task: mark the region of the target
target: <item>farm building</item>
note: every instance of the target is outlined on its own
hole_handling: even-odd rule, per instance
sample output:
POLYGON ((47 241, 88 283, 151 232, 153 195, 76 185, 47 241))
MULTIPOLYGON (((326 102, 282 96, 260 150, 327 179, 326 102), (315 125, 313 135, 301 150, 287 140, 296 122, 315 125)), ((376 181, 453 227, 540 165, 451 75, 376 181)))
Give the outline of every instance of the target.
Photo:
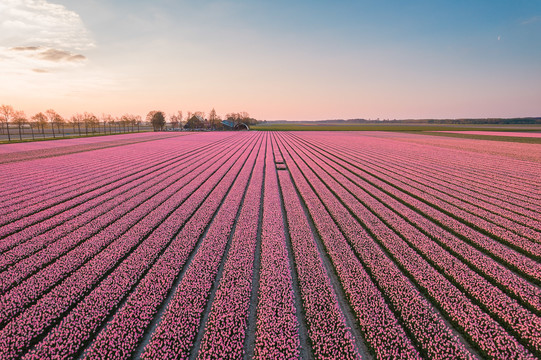
POLYGON ((248 125, 244 123, 240 123, 236 124, 234 122, 226 120, 223 120, 222 123, 227 130, 250 130, 248 125))
POLYGON ((198 115, 193 115, 189 120, 188 118, 187 122, 184 127, 186 129, 201 129, 205 128, 206 123, 205 119, 198 115))

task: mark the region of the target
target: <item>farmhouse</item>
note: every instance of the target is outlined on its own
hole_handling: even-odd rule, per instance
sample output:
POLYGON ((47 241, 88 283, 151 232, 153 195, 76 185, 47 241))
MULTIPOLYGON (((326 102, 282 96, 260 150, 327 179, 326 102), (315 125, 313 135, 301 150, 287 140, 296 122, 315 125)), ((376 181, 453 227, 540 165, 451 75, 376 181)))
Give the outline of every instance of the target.
POLYGON ((194 115, 189 119, 188 118, 187 122, 184 127, 186 129, 202 129, 206 127, 205 125, 206 121, 205 119, 198 115, 194 115))

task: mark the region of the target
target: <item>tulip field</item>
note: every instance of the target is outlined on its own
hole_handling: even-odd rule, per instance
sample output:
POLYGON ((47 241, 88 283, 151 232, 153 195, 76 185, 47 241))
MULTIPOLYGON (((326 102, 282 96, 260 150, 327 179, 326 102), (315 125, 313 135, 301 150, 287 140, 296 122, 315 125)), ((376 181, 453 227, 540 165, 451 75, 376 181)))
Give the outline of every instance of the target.
POLYGON ((388 132, 251 132, 145 133, 0 146, 0 359, 314 359, 540 359, 541 355, 541 144, 519 143, 388 132))

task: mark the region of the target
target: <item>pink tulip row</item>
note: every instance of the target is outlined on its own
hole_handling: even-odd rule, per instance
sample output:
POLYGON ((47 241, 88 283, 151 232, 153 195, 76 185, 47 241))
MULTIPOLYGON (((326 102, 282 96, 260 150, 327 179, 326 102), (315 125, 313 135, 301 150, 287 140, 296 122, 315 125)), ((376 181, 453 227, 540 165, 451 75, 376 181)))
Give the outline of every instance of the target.
MULTIPOLYGON (((74 171, 78 176, 80 171, 90 171, 94 167, 100 169, 104 169, 108 166, 125 166, 120 160, 129 158, 133 156, 138 144, 134 144, 129 146, 122 146, 119 148, 113 148, 101 149, 98 153, 102 155, 108 154, 107 158, 113 160, 119 160, 113 164, 109 164, 100 157, 96 157, 96 152, 90 151, 58 157, 52 157, 45 159, 41 159, 34 161, 25 161, 14 163, 7 165, 0 165, 5 170, 1 176, 2 181, 8 181, 14 186, 21 190, 33 188, 35 182, 28 182, 24 180, 35 179, 40 186, 52 184, 50 182, 67 181, 66 176, 74 176, 74 171), (88 164, 91 168, 84 166, 88 164)), ((164 144, 166 141, 154 142, 154 147, 144 154, 138 154, 143 157, 150 156, 158 152, 163 152, 165 149, 164 144)), ((10 187, 2 190, 6 193, 12 193, 15 191, 10 187)), ((171 145, 172 141, 167 139, 167 142, 171 145)), ((137 161, 137 158, 132 158, 133 161, 137 161)))
POLYGON ((159 138, 172 135, 170 134, 142 132, 141 133, 117 134, 106 136, 87 137, 62 139, 43 141, 32 142, 14 143, 6 144, 0 147, 0 154, 5 154, 15 152, 22 152, 36 150, 41 150, 69 146, 91 144, 106 142, 138 139, 143 138, 159 138))
POLYGON ((2 154, 2 158, 0 160, 0 164, 21 161, 25 161, 38 159, 56 156, 60 156, 80 152, 97 150, 121 145, 127 145, 135 143, 142 143, 155 140, 160 138, 163 139, 174 136, 179 136, 179 134, 172 135, 168 134, 166 135, 162 134, 157 136, 155 134, 145 138, 129 138, 122 140, 117 140, 101 142, 94 141, 90 143, 70 146, 56 146, 44 149, 23 151, 25 150, 2 154))
POLYGON ((218 206, 221 202, 221 207, 213 220, 198 249, 177 288, 174 296, 168 305, 141 358, 150 359, 188 358, 192 350, 212 288, 229 239, 231 231, 247 185, 257 154, 253 152, 236 179, 230 179, 235 182, 229 193, 222 203, 221 197, 214 196, 210 199, 218 206))
POLYGON ((482 216, 493 221, 507 227, 515 221, 519 224, 518 230, 525 232, 523 235, 528 237, 541 236, 538 232, 533 232, 528 227, 541 231, 541 227, 537 220, 539 213, 524 208, 525 203, 518 205, 516 200, 512 203, 503 201, 497 198, 485 196, 482 194, 469 191, 463 187, 455 185, 451 182, 441 180, 441 176, 437 173, 430 174, 430 169, 425 168, 409 164, 400 163, 400 167, 388 162, 388 159, 379 159, 371 157, 369 161, 375 166, 386 169, 391 172, 395 178, 402 178, 406 176, 410 179, 416 188, 423 190, 423 188, 431 188, 441 193, 440 198, 445 200, 473 213, 478 213, 482 216))
MULTIPOLYGON (((102 203, 113 195, 111 190, 119 191, 117 187, 124 186, 130 186, 136 180, 140 179, 144 176, 151 177, 156 176, 155 172, 170 166, 176 166, 178 159, 173 159, 159 166, 133 174, 133 171, 129 171, 134 175, 123 176, 119 177, 116 182, 112 182, 105 188, 95 190, 87 201, 77 205, 77 200, 70 201, 71 204, 63 203, 53 208, 48 209, 40 213, 24 218, 19 221, 8 226, 3 227, 4 231, 9 231, 11 227, 23 227, 24 231, 14 234, 11 239, 7 239, 1 244, 4 251, 30 238, 34 238, 40 233, 49 229, 57 230, 59 225, 87 209, 91 209, 95 206, 102 203), (47 219, 43 222, 39 222, 34 225, 29 226, 32 222, 39 221, 39 218, 47 219), (59 215, 54 212, 55 208, 57 211, 67 210, 59 215), (111 191, 106 192, 107 189, 111 191)), ((88 197, 87 193, 84 197, 88 197)))
MULTIPOLYGON (((32 340, 52 325, 76 302, 80 301, 86 292, 94 287, 96 283, 122 259, 140 245, 142 240, 167 217, 167 215, 188 197, 194 191, 199 187, 199 203, 203 200, 221 178, 225 170, 219 164, 210 171, 214 174, 214 181, 205 181, 203 188, 200 181, 191 189, 182 188, 181 191, 171 187, 144 203, 133 212, 135 216, 136 222, 127 221, 117 225, 109 231, 102 231, 97 238, 109 238, 116 239, 113 246, 107 247, 76 271, 69 277, 38 300, 36 304, 27 309, 17 317, 10 321, 0 333, 0 348, 3 352, 0 357, 10 358, 17 355, 27 347, 32 340)), ((197 208, 198 204, 192 204, 192 212, 197 208)), ((40 276, 33 276, 28 280, 34 280, 40 276)), ((38 287, 43 284, 38 282, 38 287)), ((60 262, 56 261, 53 265, 60 262)), ((67 265, 71 265, 71 261, 67 265)), ((53 272, 53 276, 57 274, 53 272)))
POLYGON ((520 190, 517 181, 524 180, 530 185, 535 183, 535 171, 541 170, 536 161, 522 160, 519 153, 531 152, 536 145, 486 142, 476 140, 456 139, 448 139, 423 135, 374 132, 350 133, 322 133, 312 132, 303 134, 302 138, 311 142, 317 141, 325 146, 341 147, 349 153, 368 151, 388 154, 393 158, 409 159, 415 161, 421 157, 423 164, 433 166, 443 166, 445 171, 452 169, 461 173, 460 177, 465 181, 507 183, 515 189, 520 190), (499 148, 495 153, 492 148, 499 148), (504 155, 506 161, 501 162, 504 155))
MULTIPOLYGON (((414 239, 421 245, 429 244, 430 240, 412 226, 393 214, 387 207, 376 201, 369 202, 370 194, 361 194, 363 201, 369 201, 368 208, 364 207, 357 199, 338 183, 324 172, 324 168, 316 172, 347 206, 371 231, 380 241, 382 245, 396 260, 436 302, 446 313, 483 351, 491 356, 500 357, 506 357, 512 354, 518 354, 529 355, 527 351, 497 323, 484 313, 480 308, 473 304, 452 284, 414 251, 395 233, 373 213, 376 213, 407 239, 414 239)), ((488 306, 498 313, 498 306, 504 306, 498 314, 508 326, 514 326, 514 330, 522 330, 533 348, 539 350, 539 340, 541 333, 541 321, 534 315, 512 302, 500 292, 496 292, 503 297, 489 298, 479 294, 488 306), (514 318, 517 314, 521 321, 527 321, 525 326, 514 318), (500 299, 500 304, 494 303, 500 299)), ((477 283, 471 283, 471 273, 466 279, 460 274, 459 280, 464 280, 471 288, 476 289, 477 283)), ((308 165, 314 169, 317 165, 307 160, 308 165)), ((441 258, 433 255, 433 259, 440 262, 441 258)), ((490 284, 486 283, 489 290, 495 290, 490 284)), ((436 255, 445 256, 445 252, 441 251, 436 255)), ((455 266, 462 263, 455 261, 455 266)))
POLYGON ((287 220, 299 283, 308 330, 312 344, 314 356, 320 358, 360 359, 351 332, 346 324, 344 316, 337 302, 337 298, 323 264, 315 240, 288 173, 279 171, 279 180, 283 196, 287 220))
MULTIPOLYGON (((103 207, 110 206, 110 202, 119 203, 118 195, 128 191, 129 188, 142 189, 141 185, 148 181, 148 185, 152 185, 156 182, 161 182, 164 178, 157 178, 165 171, 174 172, 187 166, 192 168, 184 173, 188 174, 195 169, 194 164, 205 161, 213 157, 207 157, 209 153, 205 151, 205 156, 197 158, 195 162, 185 162, 192 157, 178 159, 174 159, 165 163, 140 172, 122 179, 119 178, 109 192, 106 192, 63 213, 55 215, 43 222, 28 226, 21 231, 4 239, 3 243, 4 247, 4 251, 8 248, 8 244, 14 245, 20 242, 23 243, 20 247, 24 248, 28 247, 36 251, 36 247, 32 244, 37 242, 38 235, 49 228, 51 231, 39 236, 41 238, 45 237, 49 243, 56 239, 49 236, 52 230, 57 235, 62 234, 61 228, 67 229, 63 233, 67 231, 72 232, 84 222, 78 217, 84 213, 86 218, 91 219, 100 215, 97 207, 103 207), (30 244, 23 242, 29 239, 33 239, 30 244), (89 209, 92 209, 91 213, 85 212, 89 209)), ((10 263, 4 263, 4 260, 0 260, 0 268, 10 263)), ((208 151, 222 151, 220 150, 205 149, 208 151)), ((22 256, 21 251, 13 249, 22 256)), ((187 151, 193 151, 193 149, 188 148, 187 151)))
MULTIPOLYGON (((401 146, 400 153, 396 152, 396 144, 379 141, 373 144, 369 143, 365 145, 366 138, 362 140, 362 150, 346 145, 351 143, 351 141, 345 145, 339 146, 334 142, 330 144, 326 141, 320 144, 321 148, 332 149, 335 154, 353 155, 369 160, 375 157, 391 160, 388 164, 397 164, 408 163, 419 164, 420 149, 422 153, 422 163, 423 173, 427 168, 434 169, 438 177, 445 177, 466 188, 472 188, 476 190, 485 189, 493 196, 500 196, 511 201, 525 201, 528 206, 534 206, 538 212, 541 208, 536 200, 532 203, 534 185, 529 184, 529 190, 525 190, 524 181, 509 180, 517 173, 516 167, 521 164, 514 163, 512 170, 509 174, 501 175, 501 168, 496 174, 494 171, 486 172, 481 171, 482 162, 476 161, 474 173, 470 163, 458 165, 461 161, 461 154, 453 154, 453 158, 445 159, 449 151, 437 151, 437 158, 432 158, 431 153, 434 149, 418 148, 412 149, 407 146, 401 146)), ((309 138, 313 144, 313 138, 309 138)), ((521 170, 526 170, 523 166, 521 170)))
POLYGON ((122 172, 114 171, 110 172, 108 171, 97 181, 91 179, 85 182, 86 186, 79 188, 76 187, 68 191, 61 189, 50 198, 47 194, 45 199, 37 197, 38 202, 33 205, 17 209, 17 203, 13 207, 16 209, 11 210, 11 205, 6 208, 7 213, 2 219, 3 228, 0 232, 0 236, 5 236, 49 217, 55 214, 72 208, 78 205, 91 200, 98 196, 106 193, 117 187, 121 184, 129 182, 145 173, 149 173, 163 166, 164 159, 156 164, 156 158, 154 158, 150 167, 145 158, 141 163, 128 166, 122 172))
MULTIPOLYGON (((508 161, 502 162, 500 157, 496 157, 490 154, 487 154, 482 151, 474 153, 464 151, 424 145, 432 143, 423 141, 422 145, 402 146, 400 153, 390 151, 388 144, 384 151, 395 157, 412 162, 419 158, 420 152, 422 152, 423 160, 422 165, 426 167, 442 170, 443 174, 450 174, 457 173, 460 181, 465 183, 488 184, 499 187, 505 188, 505 184, 518 193, 523 193, 518 182, 524 182, 527 187, 531 187, 535 182, 535 168, 539 169, 539 165, 527 163, 519 160, 507 159, 508 161)), ((475 141, 465 141, 479 148, 480 142, 475 141)), ((498 146, 506 144, 499 143, 498 146)), ((433 139, 437 142, 438 139, 433 139)))
MULTIPOLYGON (((383 203, 406 220, 401 220, 384 208, 380 217, 387 215, 393 217, 386 222, 395 226, 405 226, 404 221, 414 226, 430 236, 434 240, 477 271, 486 278, 517 299, 525 303, 537 312, 541 311, 541 290, 510 271, 468 244, 439 227, 431 221, 398 201, 372 185, 355 177, 355 174, 320 156, 315 156, 313 152, 304 151, 306 158, 310 157, 339 183, 368 205, 373 204, 372 208, 380 208, 383 203)), ((424 234, 415 232, 415 236, 406 239, 412 241, 426 238, 424 234)), ((468 271, 474 279, 477 276, 468 271)), ((457 258, 454 263, 459 263, 457 258)), ((457 266, 464 267, 461 265, 452 265, 457 266)), ((416 231, 412 229, 407 231, 416 231)), ((428 246, 429 243, 423 245, 428 246)))
MULTIPOLYGON (((44 238, 48 241, 45 244, 53 242, 56 238, 51 236, 52 231, 58 236, 62 233, 62 228, 68 228, 70 232, 74 231, 79 225, 86 223, 77 216, 84 214, 87 221, 96 217, 101 214, 99 209, 108 206, 112 202, 120 203, 117 196, 126 192, 133 188, 136 193, 140 189, 145 186, 153 185, 151 179, 160 180, 160 176, 165 179, 163 172, 166 171, 173 174, 171 168, 180 165, 177 163, 173 163, 169 166, 165 166, 144 171, 132 176, 120 179, 110 187, 110 191, 101 194, 87 201, 61 212, 55 214, 47 211, 51 216, 42 221, 25 227, 20 231, 11 235, 7 236, 4 240, 5 247, 4 251, 9 248, 7 244, 10 244, 12 250, 24 256, 19 249, 29 248, 33 250, 40 250, 33 245, 38 241, 37 237, 44 238)), ((7 265, 4 260, 0 260, 1 267, 7 265)), ((21 221, 25 221, 24 217, 21 221)))
MULTIPOLYGON (((392 184, 393 192, 397 191, 411 196, 423 203, 427 205, 415 205, 417 208, 422 210, 430 208, 430 212, 438 211, 436 212, 446 215, 444 219, 455 219, 459 229, 464 229, 467 233, 466 237, 472 240, 479 238, 487 238, 474 229, 472 225, 500 238, 504 244, 512 245, 516 249, 528 254, 533 258, 537 258, 541 256, 541 244, 531 240, 518 236, 507 229, 488 222, 480 217, 457 208, 440 200, 431 194, 417 190, 410 186, 404 182, 397 184, 393 183, 390 179, 383 177, 381 173, 369 172, 367 176, 377 176, 377 179, 382 183, 380 179, 384 179, 386 184, 392 184)), ((541 279, 541 272, 536 272, 535 277, 541 279)), ((534 269, 540 269, 540 264, 534 266, 534 269)), ((435 218, 440 221, 440 216, 435 218)), ((508 249, 505 245, 503 248, 508 249)), ((414 203, 410 200, 410 204, 414 203)))
MULTIPOLYGON (((86 358, 94 358, 98 359, 109 358, 127 358, 134 352, 143 334, 170 290, 173 283, 180 272, 220 202, 215 199, 221 199, 239 168, 238 163, 233 170, 228 174, 225 182, 220 182, 200 207, 190 207, 188 210, 181 208, 174 212, 163 225, 172 224, 180 225, 189 219, 165 251, 156 262, 139 284, 128 297, 125 303, 108 323, 104 330, 98 334, 97 338, 86 353, 86 358), (194 214, 190 219, 189 215, 195 210, 194 214)), ((214 186, 214 184, 205 184, 205 186, 214 186)), ((175 233, 168 233, 168 238, 175 233)))
POLYGON ((37 195, 42 195, 59 189, 55 186, 67 184, 71 182, 84 181, 87 177, 96 175, 109 167, 121 167, 123 164, 120 160, 125 157, 120 154, 111 155, 115 165, 108 164, 93 156, 92 151, 78 156, 44 159, 37 161, 24 162, 13 164, 0 166, 5 173, 11 173, 11 176, 7 176, 0 180, 6 185, 1 190, 0 194, 2 197, 0 204, 3 207, 16 202, 20 199, 24 199, 28 201, 33 201, 33 197, 37 195), (64 166, 59 167, 60 163, 64 166))
MULTIPOLYGON (((142 244, 133 252, 102 282, 89 294, 61 321, 59 325, 52 329, 44 339, 37 344, 27 357, 36 359, 69 356, 77 353, 108 314, 122 299, 139 280, 144 273, 152 266, 159 254, 165 250, 174 235, 186 220, 185 218, 173 222, 160 222, 158 226, 142 244), (62 345, 57 345, 61 341, 62 345)), ((197 194, 191 197, 183 204, 185 217, 200 207, 206 210, 208 223, 213 211, 208 211, 206 204, 210 201, 215 209, 220 204, 227 189, 233 181, 240 168, 245 156, 241 156, 231 161, 237 163, 224 175, 216 172, 216 177, 224 176, 219 183, 210 180, 202 184, 197 194), (209 192, 205 203, 201 204, 209 192)), ((152 228, 153 224, 145 224, 142 228, 152 228)), ((161 213, 169 213, 168 209, 161 208, 161 213)), ((229 209, 224 209, 225 213, 230 214, 229 209)), ((198 272, 199 275, 208 272, 198 272)))
MULTIPOLYGON (((511 328, 520 337, 530 344, 532 351, 539 353, 540 325, 539 318, 532 314, 498 291, 473 273, 458 260, 447 256, 448 272, 446 274, 451 275, 457 274, 455 278, 465 289, 482 302, 488 311, 498 316, 505 325, 511 328), (467 277, 463 277, 462 272, 468 272, 467 277), (455 262, 450 266, 449 261, 455 262), (456 267, 463 268, 459 271, 456 267)), ((423 251, 422 246, 426 247, 428 242, 422 242, 422 234, 410 232, 405 238, 418 244, 419 250, 423 251)), ((432 256, 433 262, 440 262, 439 266, 442 267, 441 262, 446 259, 445 253, 440 250, 437 254, 423 253, 428 257, 432 256)), ((538 289, 533 288, 534 292, 530 297, 537 310, 539 309, 539 300, 541 299, 538 289)), ((349 181, 338 172, 331 170, 332 175, 337 178, 342 185, 347 184, 349 181)), ((362 190, 356 193, 358 199, 362 199, 365 203, 371 196, 362 190)), ((370 194, 374 194, 375 187, 371 189, 367 183, 363 183, 359 189, 363 188, 370 192, 370 194)), ((387 222, 394 227, 400 225, 400 221, 394 218, 387 222)), ((389 199, 385 199, 384 203, 392 205, 395 210, 397 202, 390 204, 389 199)), ((403 234, 408 234, 407 230, 402 228, 398 231, 403 234)), ((337 189, 340 185, 339 184, 330 185, 332 189, 337 189)), ((310 151, 303 154, 308 157, 314 152, 310 151)), ((383 207, 381 203, 375 202, 375 207, 383 207)), ((316 161, 319 164, 326 162, 320 158, 316 161)), ((494 264, 494 261, 487 261, 485 265, 494 264)))
POLYGON ((419 151, 424 151, 423 156, 432 163, 449 164, 451 168, 458 166, 464 169, 467 174, 487 176, 483 181, 492 180, 513 185, 515 189, 520 189, 517 182, 524 181, 528 186, 535 183, 535 169, 541 170, 537 161, 523 161, 519 153, 529 152, 539 145, 519 144, 502 142, 498 143, 464 139, 447 139, 439 137, 415 136, 411 140, 418 144, 412 146, 402 146, 403 150, 400 154, 409 154, 415 159, 415 155, 419 155, 419 151), (506 161, 502 161, 502 156, 493 154, 500 154, 507 157, 506 161), (494 148, 504 150, 494 152, 494 148))
MULTIPOLYGON (((318 232, 325 246, 325 249, 332 261, 350 304, 357 317, 361 329, 369 346, 379 359, 392 357, 403 358, 416 358, 420 357, 406 334, 380 292, 353 252, 340 230, 334 223, 332 219, 304 179, 299 176, 294 179, 313 219, 318 232)), ((292 172, 299 171, 293 168, 292 172)))
MULTIPOLYGON (((421 193, 427 193, 431 195, 429 199, 435 199, 438 205, 443 204, 444 208, 447 204, 446 210, 456 213, 466 219, 473 219, 478 227, 483 227, 489 231, 494 232, 496 236, 511 238, 518 242, 517 236, 505 230, 502 226, 498 226, 497 224, 504 225, 506 229, 512 229, 517 232, 531 238, 539 238, 541 234, 538 232, 516 223, 514 218, 512 219, 504 218, 498 214, 498 210, 491 204, 485 205, 490 207, 492 212, 486 211, 477 207, 466 203, 460 199, 454 198, 435 190, 436 186, 430 183, 430 186, 424 185, 422 181, 415 181, 416 175, 409 177, 406 185, 411 189, 413 188, 421 193), (494 224, 487 222, 482 218, 487 218, 496 223, 494 224), (460 206, 470 212, 463 211, 460 206)), ((394 173, 388 170, 388 166, 376 166, 372 164, 373 160, 371 159, 363 159, 362 166, 367 170, 379 175, 383 173, 384 178, 390 178, 390 181, 404 188, 401 184, 404 184, 403 178, 404 174, 402 172, 398 173, 394 173)), ((532 219, 532 223, 538 226, 537 222, 532 219)), ((388 165, 392 168, 392 164, 388 165)), ((345 155, 350 157, 352 155, 345 155)))
MULTIPOLYGON (((46 174, 47 180, 44 184, 34 178, 18 184, 8 185, 16 193, 4 195, 10 200, 4 202, 0 211, 2 215, 17 211, 21 212, 26 207, 32 206, 33 213, 70 198, 65 189, 69 189, 72 194, 82 193, 90 184, 105 180, 116 181, 126 174, 132 174, 149 167, 148 164, 154 164, 157 160, 162 159, 167 155, 165 148, 162 154, 130 157, 126 156, 118 157, 113 154, 104 162, 99 160, 95 165, 92 159, 82 160, 84 168, 80 168, 68 163, 66 157, 59 159, 45 159, 38 163, 42 165, 45 163, 52 168, 57 167, 58 161, 62 161, 62 166, 70 170, 60 174, 56 177, 52 174, 46 174)), ((33 172, 42 172, 38 166, 33 172)), ((25 213, 31 213, 29 208, 25 213)))
MULTIPOLYGON (((336 220, 340 226, 340 231, 348 240, 356 251, 363 264, 370 272, 372 278, 392 305, 395 312, 401 319, 402 323, 413 336, 417 344, 425 354, 434 359, 461 358, 471 358, 471 355, 443 319, 427 301, 424 297, 401 272, 394 262, 386 256, 360 224, 356 221, 337 199, 322 183, 317 181, 315 175, 310 171, 299 161, 286 157, 286 161, 304 200, 311 199, 316 203, 320 199, 323 203, 317 209, 306 203, 317 225, 316 217, 327 213, 327 227, 334 223, 330 216, 336 220), (310 196, 310 185, 314 186, 314 193, 310 196)), ((374 346, 376 353, 384 351, 392 342, 385 341, 382 345, 383 349, 374 346)), ((380 325, 376 332, 376 343, 382 337, 381 333, 384 326, 380 325)), ((290 147, 286 145, 286 149, 291 151, 290 147)))
POLYGON ((0 200, 0 213, 13 221, 0 226, 0 341, 1 359, 83 358, 88 359, 167 358, 354 358, 469 359, 478 357, 531 359, 541 357, 541 266, 537 257, 541 197, 532 191, 538 184, 535 175, 541 168, 535 164, 483 153, 480 147, 471 152, 433 146, 420 135, 373 133, 292 133, 232 132, 195 134, 145 143, 116 142, 119 147, 92 151, 84 146, 65 151, 90 150, 76 154, 0 165, 0 180, 9 185, 0 189, 9 199, 0 200), (44 171, 33 184, 31 173, 44 171))
POLYGON ((258 359, 279 358, 298 358, 300 352, 299 327, 294 300, 294 295, 292 285, 291 264, 289 263, 279 189, 276 171, 270 139, 267 139, 265 167, 261 240, 261 256, 259 289, 257 305, 257 320, 254 350, 254 358, 258 359))
POLYGON ((538 223, 529 221, 535 219, 539 216, 539 212, 534 210, 530 202, 506 196, 500 196, 494 193, 495 188, 487 189, 478 186, 474 187, 465 185, 457 182, 457 173, 453 173, 446 176, 441 169, 437 169, 421 165, 412 161, 407 162, 400 158, 396 158, 397 162, 390 162, 388 153, 384 157, 378 154, 373 156, 370 154, 364 154, 379 165, 390 169, 394 169, 394 173, 407 174, 411 177, 418 177, 422 184, 436 184, 441 188, 458 195, 458 193, 461 199, 463 195, 467 197, 468 201, 480 206, 495 206, 499 209, 498 212, 504 211, 507 217, 523 220, 529 227, 538 223), (376 158, 381 156, 381 159, 376 158))
POLYGON ((111 174, 133 171, 135 167, 155 165, 161 160, 173 159, 179 156, 177 151, 186 153, 186 147, 178 148, 179 144, 172 140, 165 140, 153 143, 153 147, 144 153, 137 152, 139 145, 123 146, 121 151, 116 148, 102 149, 97 157, 93 151, 76 154, 13 164, 3 166, 6 173, 12 173, 16 180, 5 181, 7 187, 2 193, 3 198, 0 210, 5 212, 8 205, 16 203, 20 205, 31 205, 52 198, 65 197, 66 188, 73 190, 81 188, 87 184, 93 184, 96 180, 101 180, 111 174))
POLYGON ((353 162, 347 162, 330 152, 324 152, 328 157, 341 166, 353 172, 355 176, 362 180, 367 181, 388 194, 429 217, 432 220, 446 228, 450 229, 465 238, 475 246, 513 268, 530 277, 537 281, 541 281, 541 265, 537 262, 482 234, 456 219, 401 191, 395 187, 362 170, 362 164, 353 162))
POLYGON ((535 238, 539 239, 541 235, 540 233, 490 212, 468 204, 458 199, 439 192, 432 187, 416 183, 410 177, 406 181, 383 168, 377 168, 363 164, 363 168, 368 172, 382 179, 396 187, 417 197, 428 203, 433 205, 458 218, 462 221, 466 221, 478 227, 535 256, 541 256, 541 244, 532 243, 530 239, 535 238), (521 237, 527 236, 529 239, 521 237))
MULTIPOLYGON (((540 170, 537 165, 509 159, 502 161, 501 157, 496 159, 490 155, 484 156, 478 153, 474 156, 461 152, 438 151, 423 161, 423 167, 433 169, 452 179, 458 184, 469 187, 485 189, 494 196, 521 201, 539 209, 539 196, 531 192, 535 187, 535 173, 540 170), (485 167, 486 163, 492 163, 490 167, 485 167)), ((408 162, 415 162, 419 155, 419 149, 415 149, 408 158, 408 162)), ((404 161, 401 155, 400 160, 404 161)))
MULTIPOLYGON (((60 248, 52 247, 45 249, 45 254, 39 253, 36 255, 38 260, 44 256, 45 265, 49 256, 56 256, 62 253, 63 246, 67 246, 72 241, 78 242, 78 239, 84 239, 96 233, 110 224, 112 224, 130 211, 138 207, 147 200, 158 194, 162 198, 166 198, 170 194, 174 194, 175 187, 168 188, 163 185, 169 185, 168 183, 162 184, 156 182, 147 192, 142 194, 115 208, 111 211, 97 218, 93 221, 85 226, 80 228, 75 232, 70 234, 65 238, 65 242, 59 244, 60 248)), ((74 255, 69 259, 63 260, 67 263, 73 264, 72 261, 80 261, 87 249, 91 249, 96 246, 91 242, 86 241, 80 247, 76 249, 74 255)), ((170 184, 179 185, 185 185, 181 182, 177 184, 175 181, 187 175, 185 179, 186 183, 193 180, 203 169, 196 172, 189 172, 194 169, 189 168, 184 172, 179 173, 177 178, 173 178, 170 184)), ((207 177, 215 170, 207 168, 213 163, 208 163, 206 172, 208 175, 201 177, 201 180, 188 184, 186 196, 198 186, 207 177)), ((129 227, 129 221, 124 220, 125 224, 129 227)), ((143 213, 142 211, 136 211, 132 214, 143 213)), ((104 246, 102 245, 95 250, 98 251, 104 246)), ((140 219, 136 216, 133 221, 140 219)), ((115 237, 109 237, 111 240, 115 237)), ((88 258, 93 257, 91 254, 88 258)), ((53 263, 53 267, 57 263, 53 263)))
MULTIPOLYGON (((0 288, 3 292, 43 266, 70 250, 90 235, 84 230, 90 228, 96 231, 109 225, 124 214, 134 208, 157 192, 180 181, 188 182, 214 162, 205 157, 196 161, 186 167, 179 169, 175 167, 161 174, 152 172, 152 179, 140 179, 127 184, 131 186, 139 185, 134 189, 130 190, 122 187, 108 193, 107 197, 112 197, 108 202, 95 204, 88 202, 82 205, 84 209, 69 217, 72 219, 39 236, 35 233, 30 233, 32 239, 0 256, 0 264, 6 261, 12 262, 43 248, 44 250, 15 264, 10 272, 0 273, 0 288), (204 166, 199 170, 202 162, 204 166)), ((31 226, 27 232, 35 230, 31 226)), ((215 154, 209 153, 210 158, 215 154)), ((75 212, 76 208, 70 211, 75 212)))
POLYGON ((232 358, 242 358, 246 353, 244 348, 247 332, 247 326, 252 288, 252 283, 259 222, 260 218, 260 209, 265 160, 264 144, 262 144, 252 174, 235 228, 226 262, 223 270, 223 274, 216 292, 205 328, 198 355, 198 359, 218 358, 226 354, 232 358))

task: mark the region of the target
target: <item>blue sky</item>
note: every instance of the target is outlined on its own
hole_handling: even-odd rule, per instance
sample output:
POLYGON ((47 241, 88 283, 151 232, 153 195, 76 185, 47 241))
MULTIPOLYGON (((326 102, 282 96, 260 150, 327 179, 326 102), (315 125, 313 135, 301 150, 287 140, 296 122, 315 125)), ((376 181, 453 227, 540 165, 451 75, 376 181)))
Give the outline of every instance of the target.
POLYGON ((213 106, 221 114, 233 111, 247 111, 257 118, 302 120, 339 118, 433 118, 541 116, 541 1, 414 1, 133 1, 1 0, 0 13, 0 75, 7 79, 0 89, 2 100, 30 113, 52 107, 68 115, 77 111, 109 112, 118 115, 125 112, 144 114, 155 108, 171 113, 178 110, 208 112, 213 106), (13 48, 38 48, 21 51, 13 48))

